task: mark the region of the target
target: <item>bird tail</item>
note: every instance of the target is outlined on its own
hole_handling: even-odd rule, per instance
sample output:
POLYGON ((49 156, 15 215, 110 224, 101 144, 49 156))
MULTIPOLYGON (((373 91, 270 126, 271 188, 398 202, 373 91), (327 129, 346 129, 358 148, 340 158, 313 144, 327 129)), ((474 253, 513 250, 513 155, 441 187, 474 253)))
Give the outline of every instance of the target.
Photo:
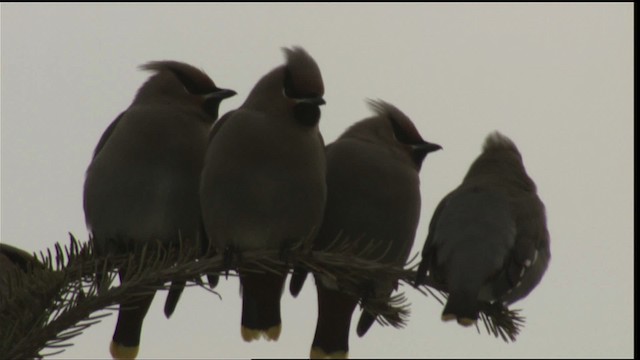
POLYGON ((349 333, 352 314, 359 300, 354 297, 344 293, 334 290, 328 289, 318 282, 316 282, 317 286, 318 302, 318 316, 315 334, 310 354, 310 358, 314 359, 319 358, 348 358, 348 348, 349 333))
POLYGON ((376 315, 370 313, 365 310, 364 309, 360 317, 356 330, 358 336, 361 337, 365 335, 375 321, 376 317, 376 315))
POLYGON ((165 302, 164 311, 166 317, 169 318, 174 312, 181 295, 185 287, 186 281, 173 281, 170 288, 165 302))
POLYGON ((461 291, 463 292, 450 292, 447 302, 443 311, 442 316, 442 321, 448 321, 456 319, 459 324, 463 326, 470 326, 475 324, 478 318, 479 308, 478 297, 477 293, 461 291))
POLYGON ((281 275, 270 273, 253 273, 249 274, 241 274, 243 304, 242 309, 241 334, 243 339, 248 342, 255 340, 263 337, 269 341, 277 341, 281 332, 281 323, 280 300, 284 287, 286 275, 281 275))
MULTIPOLYGON (((134 297, 130 300, 122 303, 120 305, 117 323, 110 346, 110 353, 114 359, 122 359, 126 358, 131 359, 136 357, 138 352, 143 322, 150 306, 155 295, 155 291, 149 293, 145 293, 134 297)), ((121 282, 124 277, 122 271, 120 274, 121 282)))
POLYGON ((294 268, 294 270, 291 277, 289 289, 292 296, 297 297, 301 290, 303 286, 307 276, 307 270, 300 268, 294 268))

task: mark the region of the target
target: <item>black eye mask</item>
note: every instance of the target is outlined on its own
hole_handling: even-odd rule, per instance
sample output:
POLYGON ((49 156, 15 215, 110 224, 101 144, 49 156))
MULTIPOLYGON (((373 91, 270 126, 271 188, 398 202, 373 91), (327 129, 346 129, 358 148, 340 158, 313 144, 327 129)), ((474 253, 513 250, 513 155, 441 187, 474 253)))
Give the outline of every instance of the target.
POLYGON ((315 104, 311 103, 303 102, 299 102, 294 107, 294 116, 297 122, 305 126, 312 127, 318 123, 320 119, 321 113, 319 106, 315 104))

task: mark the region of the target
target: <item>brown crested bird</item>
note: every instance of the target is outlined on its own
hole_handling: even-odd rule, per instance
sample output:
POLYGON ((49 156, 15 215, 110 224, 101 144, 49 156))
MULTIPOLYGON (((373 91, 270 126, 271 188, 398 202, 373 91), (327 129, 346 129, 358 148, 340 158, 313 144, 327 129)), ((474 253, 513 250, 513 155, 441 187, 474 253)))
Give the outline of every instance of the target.
POLYGON ((43 268, 44 265, 34 257, 34 256, 23 250, 5 243, 0 243, 0 256, 2 260, 0 262, 2 269, 6 269, 6 271, 11 271, 10 268, 14 268, 23 272, 28 272, 34 268, 43 268))
POLYGON ((14 284, 11 284, 13 278, 22 278, 27 275, 32 274, 34 270, 49 271, 37 258, 23 250, 5 243, 0 243, 0 305, 4 302, 5 298, 12 297, 12 293, 15 289, 14 284))
MULTIPOLYGON (((190 65, 175 61, 154 61, 140 67, 155 73, 139 89, 131 105, 112 122, 100 138, 87 171, 84 187, 84 208, 86 221, 98 256, 126 253, 141 245, 158 241, 164 246, 175 246, 183 239, 185 246, 192 246, 201 241, 201 218, 198 189, 209 129, 217 117, 220 102, 236 93, 231 90, 221 89, 202 71, 190 65)), ((121 304, 110 350, 113 358, 133 358, 137 356, 143 320, 156 292, 152 292, 121 304)), ((185 282, 174 282, 167 298, 165 312, 168 317, 173 311, 185 282)), ((120 268, 119 273, 121 281, 125 280, 126 269, 120 268)))
POLYGON ((60 286, 63 275, 53 270, 35 257, 23 250, 5 243, 0 243, 0 340, 0 353, 8 358, 23 357, 28 353, 23 352, 25 348, 33 347, 29 350, 38 350, 36 343, 23 341, 44 328, 51 314, 51 310, 59 301, 60 286), (22 342, 17 347, 15 341, 22 342))
MULTIPOLYGON (((213 130, 206 156, 201 185, 201 204, 206 231, 212 244, 224 253, 229 263, 231 258, 240 257, 244 251, 274 250, 283 253, 306 238, 314 236, 321 221, 326 198, 324 142, 319 131, 320 107, 323 103, 324 87, 320 69, 312 57, 303 48, 284 49, 287 63, 277 67, 262 77, 239 108, 223 116, 213 130)), ((245 341, 257 340, 262 336, 269 340, 278 340, 281 330, 280 301, 286 275, 240 271, 242 291, 242 306, 241 335, 245 341)))
MULTIPOLYGON (((354 124, 334 142, 326 147, 328 196, 323 222, 313 244, 313 250, 329 250, 351 241, 355 247, 355 254, 367 259, 403 267, 413 244, 421 206, 419 183, 419 172, 426 155, 442 147, 428 142, 421 137, 411 120, 395 106, 382 101, 370 101, 375 115, 354 124), (366 247, 371 247, 372 251, 364 251, 366 247)), ((310 354, 311 358, 344 358, 348 356, 349 333, 352 314, 359 300, 371 297, 386 298, 397 288, 397 281, 386 279, 373 279, 356 287, 361 296, 355 296, 342 291, 334 281, 316 274, 315 278, 318 297, 318 316, 315 334, 310 354)), ((357 334, 362 337, 369 329, 377 315, 364 311, 361 316, 357 328, 357 334)), ((298 268, 291 279, 290 290, 295 297, 300 291, 306 274, 298 268)))
POLYGON ((521 155, 516 146, 510 139, 497 131, 487 136, 482 153, 472 164, 461 185, 444 197, 435 210, 431 220, 416 281, 421 284, 428 275, 449 294, 442 316, 443 321, 456 320, 460 325, 469 326, 477 322, 481 302, 486 302, 502 306, 506 306, 528 295, 538 284, 546 271, 550 258, 550 246, 544 205, 537 194, 536 186, 525 170, 521 155))

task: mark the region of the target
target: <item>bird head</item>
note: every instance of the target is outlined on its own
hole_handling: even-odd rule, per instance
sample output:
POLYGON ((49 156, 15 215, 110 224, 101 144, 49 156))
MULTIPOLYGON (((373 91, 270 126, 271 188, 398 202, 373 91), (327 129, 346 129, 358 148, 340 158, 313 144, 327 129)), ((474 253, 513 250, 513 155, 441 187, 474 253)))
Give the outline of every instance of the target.
POLYGON ((242 107, 269 112, 280 117, 284 114, 291 114, 297 123, 309 127, 316 126, 321 116, 319 106, 325 104, 324 96, 324 86, 320 70, 314 59, 301 47, 283 48, 286 59, 286 63, 274 69, 262 77, 254 87, 242 107))
POLYGON ((154 71, 155 73, 139 90, 135 101, 167 101, 167 97, 174 101, 178 101, 187 104, 191 104, 198 107, 211 117, 212 121, 218 118, 219 106, 222 100, 233 96, 237 93, 232 90, 218 88, 208 75, 201 70, 182 62, 166 60, 164 61, 154 61, 144 64, 140 68, 144 70, 154 71))
POLYGON ((378 117, 384 119, 384 121, 391 125, 392 133, 392 137, 386 137, 394 146, 399 147, 409 156, 418 170, 420 169, 423 161, 428 153, 442 149, 440 145, 428 142, 422 138, 412 121, 401 111, 393 105, 381 100, 368 100, 370 107, 377 113, 378 117))

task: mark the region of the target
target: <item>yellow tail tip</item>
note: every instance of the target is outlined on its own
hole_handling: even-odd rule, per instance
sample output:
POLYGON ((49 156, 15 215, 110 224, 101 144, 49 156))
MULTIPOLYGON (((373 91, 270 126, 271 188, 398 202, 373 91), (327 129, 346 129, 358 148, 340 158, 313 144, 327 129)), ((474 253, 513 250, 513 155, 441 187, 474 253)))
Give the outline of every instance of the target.
POLYGON ((266 330, 258 329, 254 329, 248 328, 244 326, 241 327, 241 334, 244 341, 249 342, 254 340, 258 340, 262 337, 268 341, 276 341, 279 339, 281 332, 281 324, 272 327, 266 330))
POLYGON ((125 359, 134 359, 138 356, 139 346, 126 346, 116 343, 118 342, 112 341, 110 344, 110 353, 113 359, 118 359, 116 360, 125 359))
POLYGON ((465 327, 468 327, 476 324, 476 320, 471 319, 469 318, 461 317, 457 319, 458 324, 459 324, 465 327))
POLYGON ((349 358, 348 353, 347 351, 338 351, 331 353, 327 354, 324 350, 318 347, 312 347, 310 353, 310 359, 347 359, 349 358))
POLYGON ((282 329, 281 323, 277 325, 272 327, 263 332, 263 336, 269 341, 276 341, 279 339, 281 332, 281 327, 282 329))
POLYGON ((457 318, 457 316, 453 314, 442 314, 442 316, 441 318, 443 322, 447 322, 449 321, 456 320, 457 318))
POLYGON ((446 322, 454 320, 457 320, 457 323, 465 327, 468 327, 476 324, 476 320, 470 318, 464 317, 459 317, 454 314, 442 314, 442 318, 441 316, 442 321, 446 322))
POLYGON ((259 330, 247 328, 247 327, 242 326, 241 329, 241 335, 244 341, 246 342, 250 342, 254 340, 258 340, 260 337, 261 332, 259 330))

